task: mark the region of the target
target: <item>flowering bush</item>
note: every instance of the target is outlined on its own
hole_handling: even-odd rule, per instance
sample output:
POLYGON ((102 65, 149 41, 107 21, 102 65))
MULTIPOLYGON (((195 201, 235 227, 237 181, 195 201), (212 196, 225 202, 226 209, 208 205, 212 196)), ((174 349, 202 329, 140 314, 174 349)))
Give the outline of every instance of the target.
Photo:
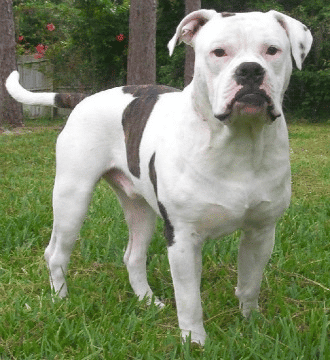
MULTIPOLYGON (((25 37, 21 34, 18 38, 17 47, 18 52, 21 56, 23 54, 27 55, 31 54, 32 49, 29 42, 24 41, 25 37)), ((37 52, 34 54, 34 58, 37 59, 43 58, 45 55, 46 50, 48 49, 48 46, 41 43, 40 43, 34 48, 37 52)), ((52 32, 53 30, 54 32, 55 28, 54 24, 50 23, 48 23, 46 27, 48 31, 52 32)))
POLYGON ((16 28, 19 29, 17 39, 17 55, 31 55, 40 60, 47 58, 55 71, 52 74, 54 87, 63 86, 74 88, 78 91, 87 91, 92 92, 112 86, 124 84, 126 77, 128 37, 128 31, 129 0, 97 0, 93 1, 79 0, 48 1, 40 0, 14 0, 14 9, 16 28))

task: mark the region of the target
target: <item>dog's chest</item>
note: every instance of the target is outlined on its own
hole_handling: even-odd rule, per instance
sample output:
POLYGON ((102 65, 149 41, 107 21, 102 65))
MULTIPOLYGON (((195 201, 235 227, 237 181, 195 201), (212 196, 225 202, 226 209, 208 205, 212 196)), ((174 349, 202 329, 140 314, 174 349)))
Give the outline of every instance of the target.
POLYGON ((160 171, 159 177, 160 183, 160 194, 169 197, 164 201, 169 207, 169 212, 172 218, 181 220, 185 223, 194 224, 195 230, 203 237, 214 237, 229 234, 238 229, 253 227, 259 228, 272 223, 278 219, 289 204, 290 194, 290 168, 286 148, 286 142, 274 141, 271 136, 265 136, 266 140, 260 139, 253 140, 241 138, 235 141, 226 141, 222 139, 217 148, 206 147, 198 152, 186 152, 179 157, 174 156, 169 160, 169 150, 166 155, 167 161, 163 160, 163 169, 171 169, 171 172, 160 171))
POLYGON ((290 194, 289 175, 282 178, 282 181, 271 182, 269 179, 254 177, 246 181, 225 181, 219 180, 211 184, 204 184, 199 183, 199 188, 193 186, 196 190, 195 192, 189 191, 189 185, 181 189, 181 196, 177 193, 176 211, 179 217, 184 216, 184 220, 194 224, 196 232, 203 237, 214 237, 223 236, 231 233, 238 229, 267 226, 268 223, 272 223, 280 216, 289 203, 290 194))

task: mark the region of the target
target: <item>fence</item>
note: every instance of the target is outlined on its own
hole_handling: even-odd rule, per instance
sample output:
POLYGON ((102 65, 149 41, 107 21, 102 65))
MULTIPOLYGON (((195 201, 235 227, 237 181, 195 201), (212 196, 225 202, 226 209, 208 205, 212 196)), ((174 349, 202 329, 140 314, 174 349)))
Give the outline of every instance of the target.
MULTIPOLYGON (((53 92, 52 68, 48 60, 42 59, 35 59, 33 55, 24 55, 19 57, 17 62, 18 66, 18 70, 20 75, 20 82, 23 87, 28 90, 35 92, 53 92)), ((57 115, 64 116, 68 115, 70 111, 67 109, 55 109, 51 107, 41 106, 23 105, 23 110, 29 117, 34 118, 44 116, 50 116, 53 118, 55 111, 57 115)))

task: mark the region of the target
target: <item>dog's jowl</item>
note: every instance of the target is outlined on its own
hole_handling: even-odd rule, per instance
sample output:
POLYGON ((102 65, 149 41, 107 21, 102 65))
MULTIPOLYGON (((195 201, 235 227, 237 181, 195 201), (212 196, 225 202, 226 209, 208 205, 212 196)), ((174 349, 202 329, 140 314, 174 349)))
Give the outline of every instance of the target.
MULTIPOLYGON (((202 266, 201 248, 207 238, 218 238, 241 228, 242 234, 238 257, 238 279, 236 292, 243 315, 248 316, 253 309, 257 309, 263 270, 269 259, 274 245, 275 223, 288 206, 290 199, 290 171, 288 133, 282 109, 282 103, 292 70, 292 60, 299 70, 313 43, 310 31, 298 21, 276 11, 233 14, 216 12, 212 10, 200 10, 190 14, 182 20, 168 46, 171 55, 177 43, 185 42, 195 49, 195 65, 193 81, 182 92, 163 86, 130 86, 108 90, 87 97, 75 107, 57 141, 56 152, 56 175, 53 196, 54 223, 51 239, 45 254, 50 273, 51 285, 61 298, 67 295, 65 276, 71 252, 86 213, 95 184, 102 176, 111 184, 122 206, 129 229, 129 241, 124 257, 132 288, 140 299, 153 296, 146 277, 146 253, 153 234, 157 215, 164 217, 169 259, 175 292, 179 325, 183 339, 190 335, 192 341, 203 344, 206 336, 203 323, 200 289, 202 266)), ((19 101, 32 104, 68 106, 71 102, 55 93, 30 93, 18 84, 18 72, 13 72, 7 80, 7 90, 19 101)), ((154 299, 161 306, 161 301, 154 299)))

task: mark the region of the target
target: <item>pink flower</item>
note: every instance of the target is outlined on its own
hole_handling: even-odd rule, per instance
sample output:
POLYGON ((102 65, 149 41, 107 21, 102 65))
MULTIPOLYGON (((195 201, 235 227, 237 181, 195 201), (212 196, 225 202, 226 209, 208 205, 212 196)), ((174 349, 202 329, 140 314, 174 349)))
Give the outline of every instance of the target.
POLYGON ((120 34, 116 36, 116 40, 120 42, 124 40, 125 38, 124 34, 120 34))
POLYGON ((18 42, 19 40, 20 42, 24 40, 24 36, 19 36, 18 38, 18 42))
POLYGON ((54 31, 55 30, 55 26, 51 23, 47 24, 47 29, 50 31, 54 31))
POLYGON ((44 46, 43 44, 38 44, 37 48, 36 46, 37 54, 34 55, 34 58, 39 59, 43 57, 44 57, 45 53, 48 48, 48 46, 44 46))
POLYGON ((37 52, 41 54, 44 54, 45 50, 46 50, 44 45, 42 44, 38 44, 38 46, 36 48, 37 52))

